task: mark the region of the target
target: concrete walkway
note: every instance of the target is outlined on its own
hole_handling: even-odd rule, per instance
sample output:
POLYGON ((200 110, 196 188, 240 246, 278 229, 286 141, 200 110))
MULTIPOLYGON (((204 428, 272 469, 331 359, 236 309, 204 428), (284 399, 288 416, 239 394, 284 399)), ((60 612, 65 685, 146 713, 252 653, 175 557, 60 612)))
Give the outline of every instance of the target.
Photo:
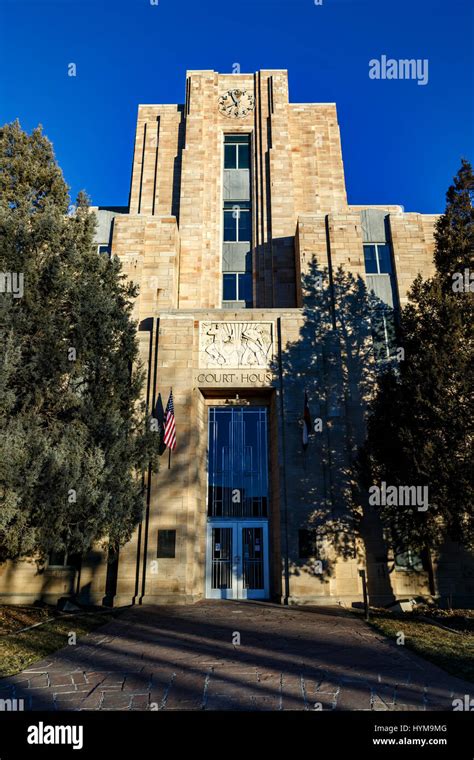
POLYGON ((116 619, 16 676, 0 680, 0 698, 23 698, 27 710, 349 710, 452 710, 452 699, 474 693, 474 685, 455 678, 374 632, 361 620, 337 608, 287 608, 267 603, 204 602, 188 607, 140 607, 128 609, 116 619))

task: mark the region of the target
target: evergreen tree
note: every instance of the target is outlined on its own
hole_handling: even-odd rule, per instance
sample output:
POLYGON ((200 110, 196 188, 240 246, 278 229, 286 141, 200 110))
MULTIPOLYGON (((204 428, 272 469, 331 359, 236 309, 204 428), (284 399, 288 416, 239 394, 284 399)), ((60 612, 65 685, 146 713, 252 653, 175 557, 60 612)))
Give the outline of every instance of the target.
POLYGON ((17 122, 0 128, 0 271, 3 275, 0 308, 2 335, 0 359, 0 560, 35 555, 41 558, 52 550, 83 554, 96 541, 109 542, 114 548, 128 540, 142 513, 143 497, 140 475, 150 462, 156 464, 157 436, 150 431, 141 397, 143 373, 138 363, 136 328, 131 316, 136 289, 121 273, 120 261, 98 255, 93 240, 96 221, 82 192, 70 214, 68 190, 50 144, 38 127, 28 136, 17 122), (22 279, 22 288, 12 289, 22 279))
POLYGON ((473 275, 473 250, 474 246, 473 215, 474 183, 473 170, 469 162, 463 159, 458 174, 454 177, 453 184, 448 190, 446 197, 447 203, 445 213, 439 219, 436 226, 435 236, 436 246, 434 256, 434 261, 439 278, 446 293, 452 292, 453 275, 462 274, 467 267, 473 275))
POLYGON ((456 540, 468 547, 474 547, 473 456, 473 327, 474 285, 469 286, 464 270, 474 274, 473 248, 474 212, 472 203, 474 178, 470 164, 465 160, 447 193, 446 212, 437 221, 435 235, 436 246, 434 258, 437 273, 425 282, 419 275, 409 292, 409 304, 402 310, 401 329, 405 358, 400 365, 380 377, 368 422, 368 438, 363 454, 365 473, 374 484, 428 486, 429 508, 422 512, 415 506, 380 506, 381 515, 397 550, 432 548, 449 539, 456 540), (462 273, 463 289, 455 286, 462 273))

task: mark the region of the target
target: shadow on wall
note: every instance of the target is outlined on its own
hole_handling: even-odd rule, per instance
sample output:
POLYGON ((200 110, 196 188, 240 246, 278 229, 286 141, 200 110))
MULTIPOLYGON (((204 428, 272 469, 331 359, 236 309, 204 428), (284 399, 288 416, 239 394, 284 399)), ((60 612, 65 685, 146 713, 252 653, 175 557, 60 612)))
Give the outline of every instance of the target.
POLYGON ((388 605, 397 598, 434 594, 445 607, 471 607, 474 596, 474 557, 461 546, 448 544, 442 547, 431 570, 431 562, 424 563, 423 569, 414 569, 397 574, 394 561, 389 559, 382 523, 375 508, 368 504, 368 490, 362 483, 358 454, 366 437, 366 416, 377 375, 396 364, 396 351, 400 341, 396 326, 396 313, 367 289, 363 279, 339 268, 332 276, 313 259, 302 279, 303 323, 297 340, 287 345, 281 356, 286 410, 296 410, 287 415, 287 458, 292 474, 289 514, 295 545, 290 546, 290 571, 293 576, 318 575, 324 585, 337 575, 338 560, 354 560, 366 566, 369 599, 373 605, 388 605), (320 430, 311 434, 307 451, 303 451, 301 414, 305 389, 308 395, 313 420, 320 418, 320 430), (312 558, 298 560, 297 528, 312 528, 315 538, 312 558), (301 428, 295 423, 300 418, 301 428))
POLYGON ((298 558, 298 528, 310 529, 315 537, 314 558, 291 562, 290 571, 293 576, 318 575, 324 585, 336 574, 336 566, 341 558, 366 562, 369 593, 374 603, 390 604, 395 598, 387 568, 387 553, 380 521, 373 508, 369 506, 367 491, 360 486, 357 461, 358 451, 366 437, 366 410, 380 366, 374 362, 374 347, 380 351, 387 340, 395 346, 394 312, 368 291, 362 278, 338 268, 331 279, 327 269, 321 269, 314 258, 302 278, 303 322, 298 339, 286 346, 282 353, 282 369, 286 412, 287 462, 291 469, 289 517, 295 544, 289 547, 290 558, 298 558), (311 434, 306 452, 302 444, 302 427, 296 423, 302 412, 304 390, 308 396, 313 423, 319 419, 320 429, 311 434), (314 560, 323 557, 322 567, 314 560), (370 314, 387 319, 370 319, 370 314), (384 336, 379 330, 383 324, 384 336))
POLYGON ((474 559, 473 554, 469 552, 463 547, 453 543, 446 543, 440 549, 434 569, 434 579, 440 606, 444 608, 472 608, 474 597, 474 559))
MULTIPOLYGON (((11 592, 18 588, 19 596, 32 594, 26 603, 45 604, 55 604, 57 600, 67 597, 85 606, 114 606, 118 582, 121 550, 91 548, 78 566, 52 566, 33 559, 29 562, 34 578, 28 586, 28 580, 18 576, 18 564, 9 561, 0 566, 0 576, 3 588, 11 592)), ((156 567, 157 547, 157 531, 150 528, 151 495, 144 480, 144 501, 142 519, 136 526, 132 539, 136 560, 133 570, 133 578, 125 582, 126 588, 125 594, 130 596, 130 603, 140 604, 143 595, 150 592, 156 567)), ((170 474, 176 483, 194 483, 198 476, 198 466, 190 467, 188 462, 193 461, 190 433, 182 433, 179 438, 179 456, 173 455, 170 474)), ((194 547, 197 539, 196 531, 181 524, 178 533, 176 551, 175 565, 178 577, 180 567, 186 564, 186 555, 190 546, 194 547)), ((168 449, 162 445, 160 451, 159 471, 152 474, 155 492, 165 472, 168 472, 168 449)), ((164 422, 164 405, 161 393, 156 393, 153 414, 161 426, 164 422)), ((204 578, 204 556, 194 557, 194 576, 204 578)), ((157 504, 152 507, 160 512, 161 503, 158 490, 157 504)), ((170 594, 174 590, 172 577, 170 583, 170 594)), ((180 585, 177 579, 174 586, 180 585)))

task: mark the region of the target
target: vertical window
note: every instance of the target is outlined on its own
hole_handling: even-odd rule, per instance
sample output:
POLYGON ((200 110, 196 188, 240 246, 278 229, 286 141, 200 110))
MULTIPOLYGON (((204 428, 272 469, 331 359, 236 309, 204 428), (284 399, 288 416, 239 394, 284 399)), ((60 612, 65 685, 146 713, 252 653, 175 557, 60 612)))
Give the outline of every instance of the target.
POLYGON ((251 242, 251 237, 250 202, 240 202, 226 201, 224 204, 224 242, 251 242))
POLYGON ((237 301, 237 275, 234 273, 225 273, 223 276, 223 301, 237 301))
POLYGON ((231 210, 224 210, 224 242, 233 242, 237 241, 237 217, 235 213, 231 210))
POLYGON ((237 145, 231 145, 225 144, 224 149, 224 169, 237 169, 237 145))
POLYGON ((250 147, 248 142, 245 144, 241 144, 237 146, 238 150, 238 169, 249 169, 250 163, 250 147))
POLYGON ((252 300, 252 277, 250 273, 238 273, 238 300, 247 302, 245 303, 251 306, 252 300))
POLYGON ((208 492, 208 515, 214 517, 266 517, 268 508, 267 408, 263 407, 214 407, 209 409, 208 492))
POLYGON ((250 163, 250 138, 248 134, 237 134, 235 135, 225 135, 224 140, 224 169, 249 169, 250 163))
POLYGON ((364 245, 365 270, 367 274, 371 274, 379 272, 378 271, 376 253, 376 245, 364 245))
POLYGON ((243 206, 239 209, 238 218, 238 240, 242 242, 251 242, 251 223, 250 208, 250 204, 247 204, 244 208, 243 206))
POLYGON ((387 243, 378 243, 376 244, 367 244, 363 246, 364 250, 365 270, 367 274, 392 274, 391 256, 390 247, 387 243))
POLYGON ((252 258, 251 251, 252 231, 250 173, 250 134, 226 134, 224 138, 224 197, 223 220, 223 301, 238 302, 248 308, 253 307, 252 292, 252 258))
POLYGON ((394 311, 388 309, 378 308, 373 309, 371 315, 371 324, 375 358, 378 363, 389 360, 394 354, 397 347, 396 332, 396 325, 394 311))
MULTIPOLYGON (((375 359, 379 364, 391 359, 396 348, 396 325, 394 309, 392 305, 395 301, 395 294, 392 273, 392 262, 390 245, 386 243, 372 243, 363 245, 366 275, 386 275, 385 280, 380 278, 381 285, 374 288, 374 302, 371 309, 371 324, 375 359), (391 290, 392 297, 390 301, 388 294, 391 290)), ((374 279, 371 279, 369 285, 374 286, 374 279)))
POLYGON ((391 257, 390 246, 387 244, 377 244, 377 255, 378 259, 379 273, 385 273, 389 274, 392 272, 391 257))
POLYGON ((247 307, 252 305, 252 277, 251 273, 223 273, 223 301, 244 301, 247 307))

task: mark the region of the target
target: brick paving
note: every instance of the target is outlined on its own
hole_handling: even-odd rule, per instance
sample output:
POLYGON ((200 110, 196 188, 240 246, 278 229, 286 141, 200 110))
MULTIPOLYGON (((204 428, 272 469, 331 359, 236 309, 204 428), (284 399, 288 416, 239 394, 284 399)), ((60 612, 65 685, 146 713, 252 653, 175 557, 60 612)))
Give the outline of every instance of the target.
POLYGON ((206 602, 188 606, 138 607, 127 609, 117 618, 17 675, 0 680, 0 698, 24 699, 25 710, 363 710, 451 710, 453 698, 473 693, 474 686, 450 675, 373 631, 360 619, 338 608, 285 607, 261 602, 206 602))

